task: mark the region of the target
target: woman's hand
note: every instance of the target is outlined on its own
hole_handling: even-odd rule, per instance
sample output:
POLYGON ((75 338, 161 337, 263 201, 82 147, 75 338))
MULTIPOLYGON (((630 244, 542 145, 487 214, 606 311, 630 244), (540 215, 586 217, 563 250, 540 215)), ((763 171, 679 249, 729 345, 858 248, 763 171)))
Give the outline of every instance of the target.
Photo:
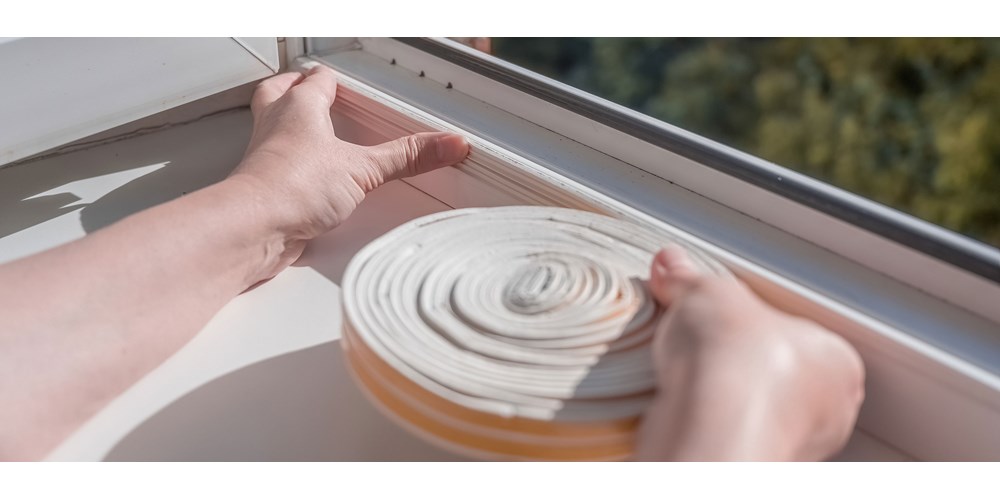
POLYGON ((266 206, 268 214, 277 214, 274 222, 286 236, 286 246, 277 265, 270 267, 260 279, 268 278, 292 262, 301 254, 306 241, 332 229, 344 221, 371 190, 392 179, 414 175, 459 162, 467 156, 470 147, 463 137, 448 133, 420 133, 376 146, 366 147, 342 141, 336 137, 330 113, 337 91, 336 75, 329 68, 318 66, 306 73, 284 73, 265 80, 258 85, 251 102, 254 119, 253 134, 242 161, 226 182, 242 182, 252 187, 257 202, 266 206))
POLYGON ((305 74, 281 74, 261 83, 253 97, 254 130, 244 159, 228 179, 140 212, 77 240, 0 266, 0 459, 40 459, 108 403, 191 339, 230 299, 257 282, 274 276, 300 255, 307 241, 344 221, 368 193, 387 180, 455 163, 467 156, 469 146, 461 137, 449 134, 419 134, 374 147, 360 147, 336 138, 329 112, 337 91, 334 72, 322 67, 305 74))
POLYGON ((643 422, 636 447, 638 460, 816 460, 828 458, 842 448, 851 434, 863 397, 864 368, 858 353, 843 339, 815 323, 780 312, 759 298, 741 282, 699 275, 681 249, 673 247, 657 253, 652 266, 650 288, 657 300, 669 309, 657 332, 653 348, 659 380, 659 392, 643 422))

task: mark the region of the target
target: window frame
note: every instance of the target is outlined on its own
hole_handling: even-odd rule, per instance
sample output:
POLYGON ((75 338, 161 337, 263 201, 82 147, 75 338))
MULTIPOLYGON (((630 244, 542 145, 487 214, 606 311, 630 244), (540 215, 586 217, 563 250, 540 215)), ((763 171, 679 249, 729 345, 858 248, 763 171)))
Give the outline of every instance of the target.
POLYGON ((736 178, 784 197, 981 276, 1000 284, 1000 250, 953 231, 826 183, 674 126, 494 57, 485 55, 448 40, 400 38, 401 42, 549 103, 736 178))
MULTIPOLYGON (((487 153, 464 171, 528 172, 543 184, 562 187, 567 200, 590 199, 607 210, 684 234, 719 257, 760 292, 798 312, 845 332, 862 354, 869 369, 868 397, 859 426, 881 439, 920 459, 997 459, 1000 455, 1000 362, 1000 314, 994 304, 1000 303, 1000 285, 993 279, 841 219, 818 208, 733 174, 726 169, 703 164, 691 150, 672 150, 536 96, 423 48, 445 46, 451 55, 502 64, 447 40, 308 39, 288 58, 294 66, 317 61, 332 66, 343 75, 339 100, 381 115, 385 135, 445 128, 468 134, 475 150, 487 153), (685 207, 696 207, 689 216, 678 213, 685 207), (405 124, 390 131, 390 122, 405 124)), ((670 139, 710 149, 716 159, 735 158, 759 170, 753 175, 796 179, 793 184, 837 197, 839 203, 856 204, 858 217, 869 211, 881 213, 883 225, 902 218, 907 226, 931 233, 942 231, 947 245, 956 234, 641 115, 630 117, 649 127, 670 132, 670 139)), ((473 186, 467 175, 455 170, 452 176, 410 181, 414 186, 456 207, 476 202, 459 191, 473 186)), ((607 113, 638 114, 563 85, 564 94, 607 113)), ((512 70, 540 85, 562 85, 516 67, 512 70)))

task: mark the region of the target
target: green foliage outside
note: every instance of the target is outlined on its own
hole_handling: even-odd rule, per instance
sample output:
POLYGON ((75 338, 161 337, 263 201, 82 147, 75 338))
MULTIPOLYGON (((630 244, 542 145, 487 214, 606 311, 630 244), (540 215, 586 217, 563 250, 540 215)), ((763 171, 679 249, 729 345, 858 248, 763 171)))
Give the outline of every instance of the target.
POLYGON ((986 242, 1000 247, 1000 39, 495 39, 492 46, 495 55, 642 112, 986 242))

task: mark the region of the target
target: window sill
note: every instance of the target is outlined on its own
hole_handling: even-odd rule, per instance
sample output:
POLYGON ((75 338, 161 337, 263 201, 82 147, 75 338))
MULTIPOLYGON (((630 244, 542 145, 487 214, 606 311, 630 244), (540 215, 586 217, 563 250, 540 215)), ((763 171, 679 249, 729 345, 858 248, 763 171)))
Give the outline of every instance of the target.
MULTIPOLYGON (((461 460, 426 444, 403 431, 379 413, 354 386, 342 363, 340 348, 339 280, 348 261, 365 243, 409 219, 452 207, 407 184, 397 181, 373 193, 346 225, 311 243, 303 259, 271 281, 233 300, 187 345, 105 408, 47 458, 55 460, 461 460)), ((11 200, 15 186, 23 199, 43 192, 56 197, 74 194, 87 205, 65 209, 26 201, 4 207, 5 221, 21 222, 0 232, 0 261, 7 261, 75 239, 151 204, 181 195, 220 179, 239 158, 249 133, 249 113, 236 111, 0 171, 0 199, 11 200)), ((902 460, 911 459, 862 431, 857 431, 840 460, 902 460)), ((460 183, 449 197, 464 205, 472 202, 472 196, 487 194, 494 205, 516 202, 501 190, 470 192, 460 183)), ((338 113, 339 132, 362 142, 378 139, 338 113)), ((412 179, 413 184, 436 180, 412 179)))

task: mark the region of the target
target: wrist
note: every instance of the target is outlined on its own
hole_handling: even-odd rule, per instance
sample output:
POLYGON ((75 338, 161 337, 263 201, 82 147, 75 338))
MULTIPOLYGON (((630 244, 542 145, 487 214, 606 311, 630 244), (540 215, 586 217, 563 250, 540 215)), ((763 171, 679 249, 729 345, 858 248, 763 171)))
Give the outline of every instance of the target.
POLYGON ((231 227, 236 228, 240 239, 239 244, 249 250, 251 256, 248 263, 246 282, 247 287, 272 277, 292 263, 299 255, 304 241, 290 222, 289 209, 283 206, 267 186, 252 176, 241 174, 235 174, 210 187, 213 197, 221 199, 226 206, 233 208, 224 211, 231 219, 231 227))
POLYGON ((716 377, 727 370, 714 370, 709 374, 689 371, 674 372, 671 381, 661 381, 660 388, 645 414, 637 445, 637 458, 641 460, 696 461, 793 461, 806 459, 809 455, 802 450, 808 438, 808 429, 803 429, 799 422, 782 413, 785 406, 780 391, 775 390, 779 381, 755 380, 756 390, 716 377))

